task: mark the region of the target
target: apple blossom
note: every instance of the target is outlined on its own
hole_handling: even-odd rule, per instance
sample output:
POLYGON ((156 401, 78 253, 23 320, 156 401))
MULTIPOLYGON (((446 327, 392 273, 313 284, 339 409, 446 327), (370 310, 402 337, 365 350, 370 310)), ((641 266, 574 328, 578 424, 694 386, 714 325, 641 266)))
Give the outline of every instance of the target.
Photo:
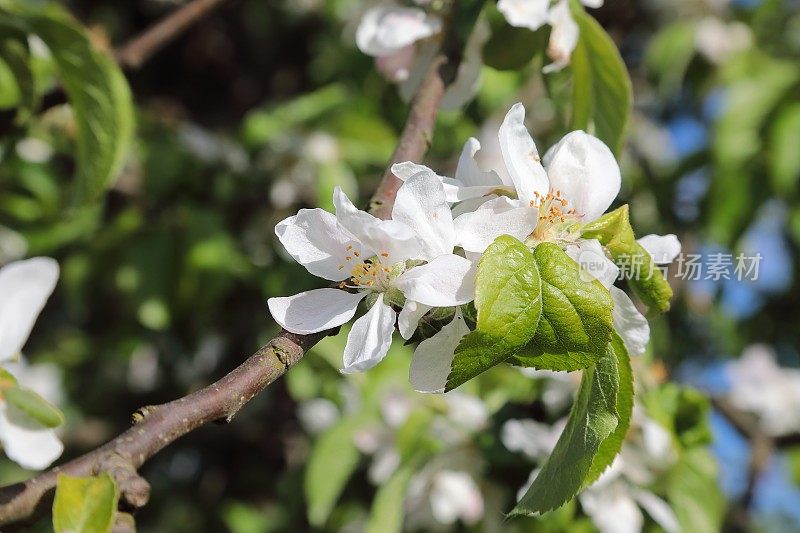
MULTIPOLYGON (((363 14, 356 31, 356 44, 362 52, 375 58, 376 68, 389 80, 400 85, 400 95, 406 100, 410 100, 438 52, 443 24, 441 17, 416 6, 404 6, 394 3, 388 3, 371 7, 363 14)), ((476 95, 482 66, 481 49, 488 36, 488 31, 484 24, 478 24, 467 42, 463 57, 454 81, 446 90, 441 103, 442 108, 456 108, 462 106, 476 95)))
MULTIPOLYGON (((533 248, 540 242, 556 242, 588 272, 600 280, 610 292, 615 302, 613 314, 615 328, 632 354, 643 354, 651 334, 647 321, 625 292, 613 286, 620 271, 597 240, 580 238, 581 228, 604 214, 619 193, 621 182, 620 169, 610 149, 599 139, 582 131, 568 133, 541 157, 531 136, 524 124, 525 110, 519 102, 509 110, 499 129, 498 136, 503 168, 486 171, 479 168, 474 158, 481 146, 476 139, 469 139, 463 149, 454 178, 441 177, 449 202, 479 202, 478 207, 459 215, 455 220, 458 244, 468 252, 483 252, 490 242, 486 237, 493 233, 486 228, 502 226, 504 232, 525 241, 533 248)), ((649 235, 637 240, 652 256, 656 264, 669 264, 680 252, 680 243, 674 235, 649 235)), ((453 325, 436 341, 432 341, 422 348, 421 355, 438 341, 454 349, 468 330, 453 325)), ((393 173, 403 180, 423 170, 434 172, 421 165, 405 162, 392 166, 393 173)), ((435 372, 426 368, 424 373, 430 390, 430 382, 444 371, 435 372)), ((436 345, 436 352, 445 346, 436 345)))
MULTIPOLYGON (((18 358, 38 316, 55 286, 59 274, 58 264, 50 258, 38 257, 30 259, 12 262, 0 268, 0 364, 10 363, 13 359, 18 358)), ((16 406, 3 399, 3 392, 17 386, 17 380, 6 370, 0 367, 0 442, 7 456, 25 468, 32 469, 44 469, 62 454, 63 447, 52 428, 44 425, 16 406)))
MULTIPOLYGON (((551 5, 550 0, 499 0, 498 8, 511 26, 524 27, 535 31, 546 24, 550 24, 551 30, 547 52, 553 62, 543 68, 544 72, 550 72, 560 70, 569 64, 571 54, 577 45, 579 37, 579 28, 571 14, 568 0, 559 0, 551 5)), ((582 4, 588 7, 597 8, 603 6, 603 0, 581 0, 582 4)))
MULTIPOLYGON (((276 225, 276 234, 287 251, 312 274, 339 283, 339 288, 316 289, 289 297, 271 298, 268 304, 274 319, 288 331, 301 334, 313 333, 340 326, 354 317, 359 303, 366 297, 370 310, 355 322, 349 334, 344 356, 344 372, 363 371, 377 364, 387 353, 397 319, 402 336, 409 338, 421 317, 433 307, 453 307, 470 302, 474 297, 474 265, 472 261, 453 252, 457 243, 455 226, 441 180, 430 171, 422 171, 409 178, 398 191, 390 220, 383 221, 355 207, 338 187, 334 193, 335 215, 320 209, 304 210, 276 225), (393 306, 402 307, 399 318, 393 306)), ((490 241, 502 234, 502 229, 492 228, 493 232, 484 237, 490 241)), ((476 234, 484 230, 470 228, 476 234)))

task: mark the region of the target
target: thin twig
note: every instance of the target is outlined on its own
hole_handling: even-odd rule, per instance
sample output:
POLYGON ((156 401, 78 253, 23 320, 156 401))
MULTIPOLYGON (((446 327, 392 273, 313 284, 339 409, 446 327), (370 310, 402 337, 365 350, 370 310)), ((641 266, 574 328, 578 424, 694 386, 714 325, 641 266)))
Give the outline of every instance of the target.
MULTIPOLYGON (((145 505, 148 496, 146 482, 133 473, 160 450, 187 433, 215 420, 230 420, 239 409, 301 359, 307 350, 333 331, 304 336, 283 331, 238 367, 217 382, 187 396, 162 405, 143 408, 138 414, 138 422, 131 428, 103 446, 61 466, 56 467, 25 482, 0 488, 0 527, 30 521, 48 510, 52 500, 58 474, 63 472, 75 476, 85 476, 109 470, 116 475, 119 484, 130 488, 122 495, 131 507, 145 505)), ((421 159, 429 146, 437 112, 445 87, 442 69, 447 60, 441 55, 432 65, 422 82, 412 102, 407 121, 392 159, 370 204, 376 217, 389 218, 400 181, 391 174, 390 167, 395 162, 421 159)), ((147 49, 152 51, 155 47, 148 45, 147 49)))
POLYGON ((194 0, 179 8, 147 29, 144 33, 140 34, 117 49, 114 53, 115 59, 121 67, 136 69, 139 68, 155 53, 174 39, 187 28, 227 0, 194 0))

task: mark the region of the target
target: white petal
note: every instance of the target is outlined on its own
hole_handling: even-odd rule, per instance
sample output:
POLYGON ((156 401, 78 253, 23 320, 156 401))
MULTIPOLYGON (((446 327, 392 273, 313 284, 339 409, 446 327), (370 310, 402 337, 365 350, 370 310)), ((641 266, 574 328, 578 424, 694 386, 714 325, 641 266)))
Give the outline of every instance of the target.
POLYGON ((434 474, 430 496, 431 511, 436 521, 445 525, 454 524, 460 517, 465 523, 470 524, 478 520, 483 515, 484 505, 482 494, 470 475, 465 472, 449 470, 440 470, 434 474))
POLYGON ((476 139, 471 137, 466 142, 463 147, 456 170, 455 179, 465 186, 469 187, 476 186, 485 186, 502 187, 504 184, 496 172, 492 171, 485 172, 481 170, 476 161, 475 156, 481 147, 480 142, 476 139))
POLYGON ((581 3, 586 6, 592 8, 597 8, 602 7, 603 3, 604 5, 604 0, 581 0, 581 3))
POLYGON ((643 246, 652 257, 656 264, 669 264, 680 254, 681 248, 681 244, 675 234, 661 235, 650 234, 637 240, 638 243, 643 246))
POLYGON ((4 402, 0 402, 0 442, 7 456, 24 468, 34 470, 41 470, 47 467, 62 454, 63 448, 53 429, 43 427, 24 413, 4 402))
POLYGON ((368 10, 364 15, 356 32, 356 42, 359 49, 364 53, 376 57, 388 55, 406 47, 418 40, 429 37, 441 31, 441 20, 437 17, 427 15, 422 9, 391 6, 380 6, 368 10))
POLYGON ((572 245, 568 245, 565 252, 574 260, 578 263, 581 268, 581 277, 586 281, 591 281, 592 278, 597 279, 608 289, 613 285, 619 274, 619 269, 615 263, 606 256, 602 246, 597 239, 583 239, 572 245))
POLYGON ((508 112, 499 130, 499 141, 503 159, 517 191, 519 199, 528 204, 536 200, 535 192, 543 196, 547 194, 549 187, 548 178, 544 168, 540 162, 540 158, 534 142, 524 124, 525 110, 521 103, 517 103, 508 112))
POLYGON ((601 489, 587 489, 579 497, 583 509, 601 533, 640 533, 644 522, 644 518, 636 503, 627 492, 624 484, 617 482, 601 489))
POLYGON ((599 139, 582 131, 573 131, 565 136, 545 154, 544 163, 550 182, 551 189, 560 191, 562 195, 579 214, 583 215, 583 222, 588 222, 596 219, 604 213, 619 193, 621 181, 620 169, 610 149, 599 139))
POLYGON ((671 507, 663 500, 654 494, 650 492, 642 490, 633 490, 633 496, 639 504, 650 516, 653 520, 663 528, 666 533, 678 533, 681 529, 677 518, 671 507))
POLYGON ((568 0, 560 0, 549 12, 549 21, 552 28, 547 51, 548 55, 554 62, 544 67, 543 71, 546 73, 560 70, 570 63, 571 54, 577 45, 579 37, 579 28, 577 24, 570 13, 568 0))
POLYGON ((450 254, 438 257, 427 264, 409 269, 395 280, 395 285, 408 298, 424 304, 436 307, 443 307, 460 305, 473 301, 475 294, 475 265, 470 261, 462 257, 450 254))
MULTIPOLYGON (((429 168, 424 165, 408 162, 395 163, 391 168, 392 173, 402 181, 406 181, 413 176, 422 173, 429 173, 438 177, 443 185, 445 196, 447 202, 456 202, 461 200, 463 186, 458 180, 438 175, 429 168)), ((472 193, 473 196, 479 196, 482 194, 472 193)))
POLYGON ((28 338, 35 322, 56 284, 60 268, 55 260, 44 257, 37 257, 31 259, 13 262, 0 269, 0 363, 7 361, 18 355, 28 338))
POLYGON ((640 313, 626 293, 617 287, 611 286, 609 289, 614 302, 614 306, 612 312, 613 322, 615 329, 622 339, 631 356, 632 355, 640 355, 645 352, 650 336, 650 328, 646 318, 640 313))
POLYGON ((492 194, 484 197, 480 197, 470 198, 459 203, 452 208, 452 212, 454 220, 465 213, 470 213, 478 209, 485 203, 498 197, 496 194, 492 194))
POLYGON ((402 338, 407 340, 411 338, 418 325, 419 321, 432 307, 414 301, 410 299, 407 299, 398 317, 398 328, 402 338))
POLYGON ((313 275, 333 281, 341 281, 349 277, 351 269, 345 258, 353 255, 353 250, 362 255, 364 251, 359 242, 338 224, 335 215, 321 209, 301 209, 297 215, 287 218, 276 225, 275 232, 283 246, 296 261, 302 265, 313 275))
POLYGON ((533 460, 541 461, 550 455, 561 433, 562 428, 538 422, 531 419, 516 420, 510 419, 504 423, 501 433, 501 441, 508 450, 514 452, 522 452, 533 460))
POLYGON ((333 199, 336 210, 336 218, 343 227, 352 234, 369 250, 367 256, 378 255, 384 263, 391 264, 405 260, 419 257, 422 250, 421 244, 411 228, 399 222, 391 220, 381 220, 368 213, 357 209, 343 191, 337 186, 334 191, 333 199))
POLYGON ((380 294, 376 302, 368 312, 354 323, 348 336, 343 358, 344 364, 343 373, 352 373, 364 371, 377 365, 386 355, 391 344, 396 316, 395 311, 383 302, 383 294, 380 294))
POLYGON ((499 0, 497 6, 498 10, 502 13, 509 24, 516 27, 523 27, 535 30, 548 22, 548 16, 549 0, 499 0))
POLYGON ((443 393, 454 355, 454 351, 463 337, 470 331, 466 325, 460 311, 457 311, 453 320, 433 336, 422 341, 417 347, 414 353, 409 372, 409 380, 413 388, 418 392, 433 393, 443 393))
POLYGON ((391 168, 392 173, 400 180, 404 181, 417 174, 424 172, 430 172, 435 174, 433 170, 426 166, 421 164, 414 163, 410 161, 402 162, 393 164, 391 168))
POLYGON ((504 197, 498 197, 483 204, 474 212, 462 214, 455 221, 455 229, 458 244, 468 251, 473 252, 483 252, 499 235, 510 235, 523 241, 532 233, 538 221, 536 208, 524 206, 521 202, 504 197))
POLYGON ((431 171, 419 173, 407 179, 397 192, 392 214, 392 219, 405 224, 413 230, 422 243, 422 259, 431 260, 441 255, 452 253, 455 242, 455 233, 451 211, 446 201, 441 179, 431 171))
POLYGON ((268 302, 268 307, 275 321, 288 331, 299 334, 308 334, 322 331, 342 325, 353 317, 360 301, 365 297, 366 293, 350 293, 346 291, 332 288, 322 288, 300 293, 293 296, 270 298, 268 302))

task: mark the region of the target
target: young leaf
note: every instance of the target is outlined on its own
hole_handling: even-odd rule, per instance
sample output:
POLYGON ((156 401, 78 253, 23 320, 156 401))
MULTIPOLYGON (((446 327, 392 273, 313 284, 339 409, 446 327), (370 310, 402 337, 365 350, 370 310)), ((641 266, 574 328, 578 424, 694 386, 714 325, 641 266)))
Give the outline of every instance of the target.
POLYGON ((542 310, 541 285, 538 268, 532 252, 522 243, 513 237, 505 235, 497 238, 487 249, 480 261, 477 272, 475 306, 478 314, 475 330, 464 337, 456 350, 445 390, 451 390, 495 365, 505 360, 530 341, 536 330, 542 310))
POLYGON ((45 427, 52 428, 60 426, 64 421, 64 417, 60 410, 51 404, 32 390, 16 386, 3 390, 3 396, 6 401, 45 427))
POLYGON ((540 273, 542 290, 542 314, 533 340, 511 359, 511 363, 522 366, 561 371, 570 371, 590 367, 605 355, 608 343, 611 338, 613 301, 608 290, 597 280, 586 280, 582 278, 579 265, 554 243, 540 243, 533 252, 540 273))
POLYGON ((55 498, 53 505, 53 528, 56 533, 110 533, 113 524, 119 497, 118 489, 113 479, 106 473, 93 477, 72 477, 62 473, 58 475, 55 498))
POLYGON ((566 426, 553 451, 529 489, 511 512, 509 516, 531 516, 543 513, 559 507, 576 495, 591 472, 592 466, 603 443, 612 433, 618 424, 617 406, 617 395, 619 391, 619 379, 616 353, 610 347, 607 355, 601 358, 595 366, 584 371, 580 387, 566 426))
POLYGON ((17 14, 31 32, 39 37, 50 49, 63 86, 74 111, 77 129, 77 175, 75 184, 74 203, 78 204, 96 199, 115 179, 124 161, 133 135, 134 119, 131 93, 123 74, 112 58, 94 47, 84 28, 59 6, 51 5, 44 9, 23 8, 17 14))
POLYGON ((318 439, 309 458, 304 479, 305 498, 308 504, 308 514, 309 522, 316 527, 322 526, 328 518, 348 480, 359 463, 360 454, 354 443, 354 435, 362 420, 358 418, 348 418, 332 427, 318 439))
POLYGON ((620 152, 625 128, 632 109, 632 89, 629 74, 615 44, 599 23, 582 9, 577 9, 574 15, 580 30, 580 38, 571 58, 573 77, 573 106, 572 129, 588 129, 590 122, 594 125, 594 134, 608 145, 617 156, 620 152))
POLYGON ((370 518, 365 533, 400 533, 403 529, 403 520, 404 516, 403 507, 409 482, 414 472, 413 468, 408 464, 397 469, 388 481, 379 488, 375 496, 370 514, 370 518))
POLYGON ((602 442, 583 485, 588 486, 595 482, 600 476, 613 462, 620 450, 629 428, 633 409, 634 397, 633 376, 629 356, 624 344, 620 337, 614 332, 609 348, 616 358, 619 384, 616 400, 616 407, 618 423, 613 432, 602 442))
POLYGON ((628 205, 625 205, 586 225, 582 232, 582 237, 589 239, 596 238, 608 249, 614 261, 624 270, 629 271, 629 284, 640 299, 649 307, 665 312, 669 309, 673 292, 670 286, 648 252, 637 242, 629 221, 628 205))

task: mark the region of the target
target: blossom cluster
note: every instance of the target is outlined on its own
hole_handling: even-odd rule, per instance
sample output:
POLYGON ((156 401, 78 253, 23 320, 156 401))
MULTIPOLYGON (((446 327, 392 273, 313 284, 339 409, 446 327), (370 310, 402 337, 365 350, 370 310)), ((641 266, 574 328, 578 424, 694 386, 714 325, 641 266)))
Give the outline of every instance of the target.
MULTIPOLYGON (((424 316, 453 317, 436 334, 419 342, 410 369, 411 385, 420 392, 443 392, 458 343, 470 330, 462 308, 474 299, 476 268, 485 249, 503 234, 514 237, 532 249, 544 242, 556 244, 577 261, 588 251, 603 264, 590 270, 613 297, 613 325, 631 354, 642 354, 649 340, 649 323, 625 292, 613 285, 620 272, 599 240, 582 238, 580 229, 601 217, 617 197, 621 183, 620 169, 610 149, 601 140, 580 130, 567 134, 541 158, 524 122, 525 108, 518 103, 510 109, 498 131, 504 169, 482 169, 474 159, 481 145, 471 137, 463 148, 454 177, 441 176, 425 166, 410 162, 393 165, 392 172, 404 182, 398 191, 390 220, 382 220, 356 208, 339 188, 334 193, 335 215, 320 209, 304 209, 276 225, 277 236, 290 255, 314 275, 336 283, 333 287, 316 289, 287 297, 272 298, 267 302, 273 317, 286 331, 308 335, 340 326, 353 319, 362 300, 370 309, 354 322, 348 336, 342 371, 346 373, 364 371, 378 364, 388 351, 396 325, 403 339, 411 339, 424 316)), ((680 244, 674 235, 648 235, 638 241, 657 264, 669 263, 680 253, 680 244)))
POLYGON ((36 257, 30 259, 11 262, 0 268, 0 444, 8 457, 23 467, 36 470, 45 468, 61 455, 64 447, 57 436, 52 424, 45 423, 31 414, 31 409, 44 407, 48 411, 54 408, 32 391, 21 387, 37 379, 25 379, 24 376, 35 377, 19 357, 38 316, 55 287, 59 274, 58 262, 46 257, 36 257))
MULTIPOLYGON (((436 55, 444 24, 442 17, 425 9, 430 2, 415 0, 416 6, 405 6, 398 3, 384 3, 370 8, 363 14, 356 32, 356 44, 362 52, 375 58, 376 67, 387 79, 400 85, 401 96, 409 100, 436 55)), ((536 30, 548 24, 551 28, 547 54, 552 61, 542 69, 547 73, 560 70, 567 66, 579 39, 579 26, 571 14, 568 0, 500 0, 496 6, 511 26, 536 30)), ((468 42, 455 82, 449 86, 443 101, 444 107, 459 107, 475 96, 482 66, 481 48, 488 37, 488 30, 480 23, 468 42)), ((585 6, 595 8, 602 6, 604 0, 581 0, 585 6)))

